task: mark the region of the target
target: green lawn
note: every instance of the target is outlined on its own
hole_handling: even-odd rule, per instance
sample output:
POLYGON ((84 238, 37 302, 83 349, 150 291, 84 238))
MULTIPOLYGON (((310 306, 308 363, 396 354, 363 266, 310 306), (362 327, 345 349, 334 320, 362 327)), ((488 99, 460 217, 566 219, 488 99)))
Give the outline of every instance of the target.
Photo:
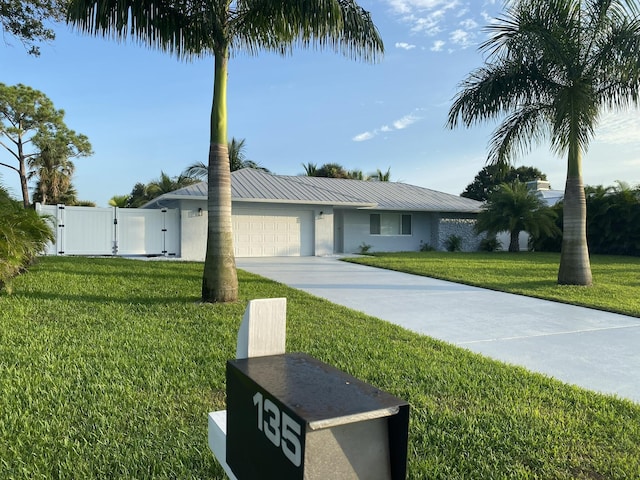
POLYGON ((225 477, 207 447, 207 412, 225 407, 225 361, 235 355, 235 337, 248 298, 288 297, 288 351, 304 351, 410 402, 409 479, 633 479, 640 478, 640 405, 575 388, 402 329, 251 274, 239 272, 242 300, 232 305, 198 305, 202 264, 60 257, 47 258, 13 283, 14 295, 0 294, 0 479, 122 479, 221 479, 225 477))
POLYGON ((485 253, 413 252, 404 253, 378 253, 368 256, 346 259, 348 261, 468 284, 496 290, 520 294, 600 309, 640 317, 640 257, 609 256, 593 256, 591 260, 594 286, 588 288, 557 285, 557 275, 559 263, 559 254, 522 252, 513 254, 505 252, 485 253))

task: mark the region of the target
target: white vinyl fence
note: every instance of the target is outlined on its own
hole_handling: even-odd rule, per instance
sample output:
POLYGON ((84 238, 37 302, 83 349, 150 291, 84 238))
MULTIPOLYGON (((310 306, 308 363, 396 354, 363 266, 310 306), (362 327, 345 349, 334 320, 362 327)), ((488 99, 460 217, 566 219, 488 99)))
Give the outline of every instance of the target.
POLYGON ((157 210, 153 209, 103 208, 37 204, 36 208, 40 214, 48 216, 55 231, 55 243, 48 246, 46 254, 51 255, 111 255, 178 256, 180 251, 179 214, 178 209, 167 209, 157 210))

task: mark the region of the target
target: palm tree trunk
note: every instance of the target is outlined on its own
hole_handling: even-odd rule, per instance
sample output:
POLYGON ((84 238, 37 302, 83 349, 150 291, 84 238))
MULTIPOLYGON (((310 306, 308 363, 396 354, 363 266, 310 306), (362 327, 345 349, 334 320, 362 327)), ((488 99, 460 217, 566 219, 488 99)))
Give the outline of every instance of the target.
POLYGON ((568 171, 564 196, 563 219, 563 237, 559 271, 558 276, 558 284, 565 285, 571 285, 588 286, 592 285, 592 278, 586 233, 586 202, 581 170, 581 153, 578 147, 570 147, 568 157, 568 171))
POLYGON ((216 52, 214 59, 215 65, 213 102, 211 116, 211 122, 208 179, 208 219, 207 244, 202 287, 202 301, 207 302, 232 302, 238 299, 238 285, 233 243, 232 221, 231 183, 227 137, 227 116, 226 99, 228 50, 224 49, 222 53, 216 52))
POLYGON ((518 230, 514 230, 510 232, 510 242, 508 250, 510 252, 519 252, 520 250, 519 237, 520 231, 518 230))

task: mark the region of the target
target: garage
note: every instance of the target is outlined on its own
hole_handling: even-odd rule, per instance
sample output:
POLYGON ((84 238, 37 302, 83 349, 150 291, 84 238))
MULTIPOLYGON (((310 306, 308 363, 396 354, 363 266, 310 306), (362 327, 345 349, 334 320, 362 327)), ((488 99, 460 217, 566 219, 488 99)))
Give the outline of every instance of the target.
POLYGON ((233 226, 235 253, 236 257, 306 256, 314 256, 313 214, 312 210, 282 210, 278 209, 237 207, 233 207, 233 226))

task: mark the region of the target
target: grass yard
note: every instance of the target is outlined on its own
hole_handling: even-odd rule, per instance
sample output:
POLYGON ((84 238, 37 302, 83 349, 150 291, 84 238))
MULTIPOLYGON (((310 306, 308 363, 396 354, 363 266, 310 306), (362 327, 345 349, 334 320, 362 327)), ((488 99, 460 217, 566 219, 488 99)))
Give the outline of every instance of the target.
POLYGON ((640 258, 621 256, 592 256, 591 262, 594 285, 589 288, 557 285, 557 276, 560 254, 523 252, 517 253, 498 252, 492 253, 408 252, 402 253, 376 253, 369 256, 346 259, 352 262, 463 283, 501 291, 520 294, 584 306, 640 317, 640 258))
POLYGON ((408 478, 417 479, 640 479, 640 405, 572 387, 519 368, 508 366, 400 328, 245 272, 239 272, 242 299, 236 305, 198 305, 202 264, 193 263, 54 257, 43 259, 36 267, 13 282, 13 295, 0 294, 0 479, 224 479, 207 445, 207 412, 225 407, 225 360, 234 357, 236 333, 247 301, 252 298, 288 297, 288 352, 303 351, 411 402, 408 478))

